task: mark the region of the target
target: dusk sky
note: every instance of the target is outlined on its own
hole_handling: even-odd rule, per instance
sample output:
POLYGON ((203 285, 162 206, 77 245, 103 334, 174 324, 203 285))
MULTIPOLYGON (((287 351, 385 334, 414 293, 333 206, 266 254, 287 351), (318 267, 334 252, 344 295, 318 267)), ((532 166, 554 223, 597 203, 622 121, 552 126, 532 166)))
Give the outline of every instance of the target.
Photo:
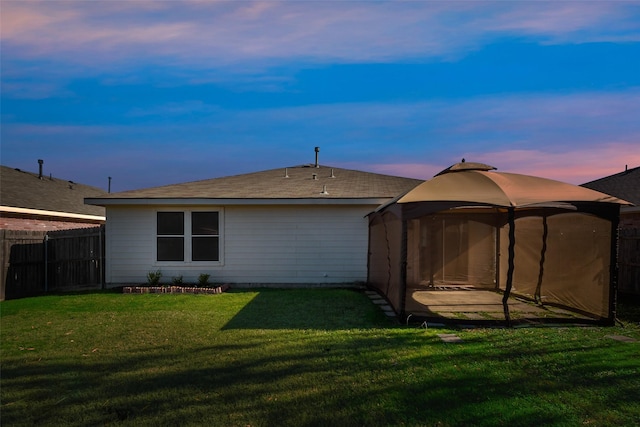
POLYGON ((276 1, 1 1, 1 164, 37 173, 37 159, 44 159, 44 174, 105 188, 112 176, 112 192, 219 177, 314 162, 316 145, 323 165, 425 179, 463 158, 492 165, 500 171, 529 174, 579 184, 640 165, 640 1, 503 1, 499 2, 276 1))

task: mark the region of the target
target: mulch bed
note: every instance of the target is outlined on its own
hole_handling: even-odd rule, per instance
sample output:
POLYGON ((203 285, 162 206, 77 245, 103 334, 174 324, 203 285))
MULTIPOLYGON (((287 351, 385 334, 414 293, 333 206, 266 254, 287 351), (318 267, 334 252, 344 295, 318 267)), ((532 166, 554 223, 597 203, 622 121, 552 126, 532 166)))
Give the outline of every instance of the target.
POLYGON ((226 284, 214 287, 195 287, 173 286, 133 286, 123 287, 123 293, 132 294, 144 294, 148 293, 167 294, 219 294, 224 292, 229 289, 230 285, 226 284))

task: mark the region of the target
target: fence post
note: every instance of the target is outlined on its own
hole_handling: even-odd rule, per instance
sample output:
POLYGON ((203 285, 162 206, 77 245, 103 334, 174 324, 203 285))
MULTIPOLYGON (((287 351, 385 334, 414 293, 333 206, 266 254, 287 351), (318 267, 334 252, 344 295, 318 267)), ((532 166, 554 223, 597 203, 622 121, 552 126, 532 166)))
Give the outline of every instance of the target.
POLYGON ((0 230, 0 259, 1 265, 0 274, 0 301, 5 301, 6 286, 7 266, 9 262, 9 250, 10 246, 6 239, 7 230, 0 230))
POLYGON ((105 234, 106 229, 105 225, 101 225, 99 229, 99 254, 98 258, 99 266, 99 272, 101 288, 103 291, 106 287, 105 280, 105 263, 106 259, 105 252, 104 248, 106 235, 105 234))
POLYGON ((48 247, 49 236, 47 232, 44 236, 43 242, 44 250, 44 289, 45 293, 48 293, 48 252, 49 254, 48 247))

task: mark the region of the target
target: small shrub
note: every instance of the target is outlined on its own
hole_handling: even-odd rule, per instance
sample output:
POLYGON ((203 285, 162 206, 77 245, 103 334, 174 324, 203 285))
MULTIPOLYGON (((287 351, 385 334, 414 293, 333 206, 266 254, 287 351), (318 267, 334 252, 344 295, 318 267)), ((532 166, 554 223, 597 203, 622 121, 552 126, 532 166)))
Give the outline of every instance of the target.
POLYGON ((183 277, 181 274, 180 276, 176 276, 172 278, 172 284, 175 286, 182 286, 183 284, 183 277))
POLYGON ((158 286, 161 278, 162 278, 162 274, 160 270, 158 270, 154 272, 148 272, 147 277, 147 281, 148 285, 153 286, 158 286))
POLYGON ((204 287, 208 285, 209 283, 210 274, 203 273, 199 275, 198 280, 198 284, 197 282, 198 287, 204 287))

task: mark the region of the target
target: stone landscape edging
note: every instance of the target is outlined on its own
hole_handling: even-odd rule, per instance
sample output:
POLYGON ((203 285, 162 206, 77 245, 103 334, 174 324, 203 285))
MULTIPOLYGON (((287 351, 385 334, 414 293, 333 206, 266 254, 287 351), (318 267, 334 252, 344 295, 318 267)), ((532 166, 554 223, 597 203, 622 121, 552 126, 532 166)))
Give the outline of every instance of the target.
POLYGON ((123 293, 130 294, 143 294, 147 293, 168 294, 219 294, 225 292, 230 287, 227 283, 216 287, 195 287, 173 286, 131 286, 123 287, 123 293))

